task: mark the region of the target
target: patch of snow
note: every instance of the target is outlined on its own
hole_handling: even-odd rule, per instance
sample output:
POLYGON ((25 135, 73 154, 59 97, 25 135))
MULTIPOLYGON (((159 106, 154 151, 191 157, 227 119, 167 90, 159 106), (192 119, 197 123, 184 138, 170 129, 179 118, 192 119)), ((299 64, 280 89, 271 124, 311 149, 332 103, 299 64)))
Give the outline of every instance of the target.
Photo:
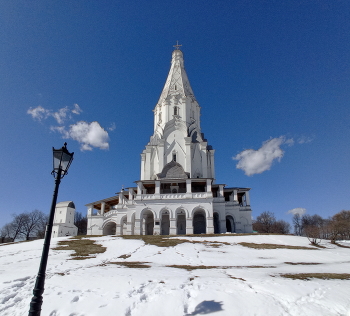
MULTIPOLYGON (((217 248, 204 243, 183 243, 169 248, 146 245, 143 241, 107 236, 90 238, 108 249, 104 252, 86 260, 70 260, 71 251, 50 250, 43 298, 42 315, 59 316, 119 315, 140 316, 184 316, 209 314, 234 316, 249 315, 265 316, 290 315, 294 316, 327 315, 350 315, 350 280, 329 280, 313 279, 306 281, 281 278, 280 273, 350 273, 350 249, 339 247, 323 240, 323 248, 312 250, 272 249, 253 249, 241 246, 239 242, 260 243, 312 247, 307 239, 303 237, 279 235, 256 235, 250 236, 186 237, 174 237, 191 241, 226 242, 217 248), (152 268, 130 268, 108 262, 147 262, 152 268), (214 266, 218 268, 188 270, 168 267, 169 265, 214 266), (290 265, 285 262, 304 263, 320 263, 317 265, 290 265), (129 255, 124 259, 119 257, 123 255, 129 255)), ((38 240, 30 242, 0 246, 0 315, 17 316, 27 315, 41 256, 43 241, 38 240)), ((66 236, 51 241, 51 248, 55 247, 58 241, 68 239, 66 236)))

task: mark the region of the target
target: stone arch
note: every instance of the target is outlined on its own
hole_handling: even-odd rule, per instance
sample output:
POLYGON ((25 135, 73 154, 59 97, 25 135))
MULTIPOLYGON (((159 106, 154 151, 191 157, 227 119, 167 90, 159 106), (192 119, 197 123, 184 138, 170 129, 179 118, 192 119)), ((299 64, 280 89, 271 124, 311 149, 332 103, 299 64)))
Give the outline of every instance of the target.
POLYGON ((134 212, 131 217, 131 235, 134 235, 135 233, 135 212, 134 212))
POLYGON ((155 215, 154 211, 149 208, 147 208, 142 210, 140 215, 141 235, 153 235, 154 233, 155 215))
POLYGON ((180 207, 175 211, 176 225, 176 234, 179 235, 185 235, 186 233, 186 219, 188 216, 188 212, 184 207, 180 207))
POLYGON ((176 217, 177 214, 183 214, 187 217, 185 218, 189 217, 189 212, 185 207, 181 206, 177 208, 174 215, 176 217))
POLYGON ((127 215, 125 215, 121 217, 120 222, 120 235, 124 235, 126 234, 127 226, 127 215))
POLYGON ((205 234, 206 232, 206 223, 207 213, 204 209, 200 208, 195 208, 193 212, 193 220, 192 218, 193 226, 193 233, 196 234, 205 234))
POLYGON ((231 214, 227 214, 229 215, 226 215, 226 231, 229 233, 235 233, 236 231, 236 226, 234 218, 231 214))
POLYGON ((112 220, 110 220, 105 222, 104 222, 102 227, 103 231, 103 235, 115 235, 116 233, 117 224, 112 220))
POLYGON ((163 208, 159 213, 160 225, 160 234, 163 235, 169 235, 170 233, 170 218, 172 217, 171 210, 167 208, 163 208))
POLYGON ((220 232, 220 216, 218 212, 214 211, 213 216, 214 230, 214 234, 219 234, 220 232))
POLYGON ((203 206, 199 205, 200 206, 195 206, 197 207, 193 208, 192 213, 192 218, 193 218, 195 213, 200 210, 204 212, 206 217, 210 217, 210 215, 209 211, 205 208, 203 206))

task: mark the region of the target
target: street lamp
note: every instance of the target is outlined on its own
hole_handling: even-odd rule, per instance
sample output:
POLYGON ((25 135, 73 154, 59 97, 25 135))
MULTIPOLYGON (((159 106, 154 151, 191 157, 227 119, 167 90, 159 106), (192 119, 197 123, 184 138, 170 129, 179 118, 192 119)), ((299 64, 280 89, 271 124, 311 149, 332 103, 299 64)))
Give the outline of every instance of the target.
POLYGON ((66 147, 67 143, 64 143, 64 146, 60 149, 53 149, 53 170, 51 174, 55 177, 55 185, 49 218, 46 230, 41 260, 38 274, 36 280, 35 286, 33 292, 33 296, 30 305, 29 316, 40 316, 41 312, 41 306, 43 301, 42 296, 44 291, 45 275, 48 256, 52 231, 55 210, 58 192, 59 185, 61 180, 68 172, 68 170, 73 160, 74 153, 69 153, 66 147))

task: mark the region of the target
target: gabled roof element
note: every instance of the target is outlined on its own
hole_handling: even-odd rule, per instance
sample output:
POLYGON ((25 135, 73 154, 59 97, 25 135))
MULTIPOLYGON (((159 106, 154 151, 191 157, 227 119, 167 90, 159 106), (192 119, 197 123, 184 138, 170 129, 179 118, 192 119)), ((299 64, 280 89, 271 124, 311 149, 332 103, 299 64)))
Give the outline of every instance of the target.
POLYGON ((162 173, 157 174, 158 178, 161 179, 167 178, 168 179, 184 179, 189 178, 189 173, 185 172, 182 166, 178 163, 174 161, 172 161, 167 164, 164 167, 162 171, 162 173))
POLYGON ((171 96, 178 95, 182 97, 191 97, 195 100, 194 94, 189 82, 184 66, 184 62, 183 55, 182 51, 178 49, 175 49, 172 54, 171 67, 164 87, 159 100, 157 104, 162 104, 163 101, 171 96))

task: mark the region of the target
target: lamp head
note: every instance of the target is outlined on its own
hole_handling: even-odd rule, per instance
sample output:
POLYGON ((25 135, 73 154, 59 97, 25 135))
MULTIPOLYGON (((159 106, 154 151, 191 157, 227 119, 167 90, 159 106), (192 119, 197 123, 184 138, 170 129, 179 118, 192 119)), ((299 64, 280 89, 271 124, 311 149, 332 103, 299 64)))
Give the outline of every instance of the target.
POLYGON ((54 149, 53 147, 53 169, 52 173, 56 178, 56 176, 60 171, 61 173, 61 178, 63 178, 68 172, 68 170, 73 160, 73 158, 74 152, 70 153, 69 152, 66 147, 67 143, 65 142, 63 147, 60 149, 54 149))

